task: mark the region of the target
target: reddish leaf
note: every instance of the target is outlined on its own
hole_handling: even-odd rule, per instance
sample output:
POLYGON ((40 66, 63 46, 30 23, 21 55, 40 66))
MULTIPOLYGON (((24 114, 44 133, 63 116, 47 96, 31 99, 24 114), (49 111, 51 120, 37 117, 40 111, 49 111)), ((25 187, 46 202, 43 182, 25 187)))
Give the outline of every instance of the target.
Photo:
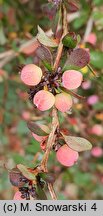
POLYGON ((46 61, 50 63, 52 63, 52 55, 50 51, 47 47, 43 46, 41 46, 37 48, 36 53, 36 54, 41 60, 46 61))
POLYGON ((22 176, 23 177, 20 171, 18 170, 20 169, 14 168, 11 170, 10 170, 9 174, 9 178, 12 185, 18 187, 22 187, 25 183, 21 181, 22 176))
POLYGON ((78 49, 74 49, 69 56, 68 63, 71 65, 81 68, 85 67, 89 62, 90 61, 90 57, 89 52, 84 49, 80 48, 76 48, 78 49))

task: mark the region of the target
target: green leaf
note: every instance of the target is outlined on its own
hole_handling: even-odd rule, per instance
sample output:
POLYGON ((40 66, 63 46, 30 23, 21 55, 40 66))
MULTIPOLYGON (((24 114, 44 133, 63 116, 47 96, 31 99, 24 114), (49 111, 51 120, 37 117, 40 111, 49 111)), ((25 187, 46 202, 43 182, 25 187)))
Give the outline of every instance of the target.
POLYGON ((30 131, 40 136, 45 136, 49 134, 49 128, 48 131, 46 132, 43 130, 42 130, 40 126, 42 126, 38 124, 33 121, 29 121, 27 124, 28 127, 30 131))
POLYGON ((49 47, 57 47, 58 46, 56 42, 55 42, 47 36, 43 30, 38 26, 38 33, 37 38, 41 44, 42 44, 49 47))
POLYGON ((79 137, 69 136, 65 136, 62 132, 62 134, 67 145, 72 149, 78 152, 86 151, 91 149, 92 148, 92 144, 87 140, 83 138, 79 137))
POLYGON ((103 52, 99 51, 91 51, 91 63, 94 67, 98 69, 102 69, 103 67, 103 52))
POLYGON ((64 66, 62 70, 64 72, 67 70, 80 70, 80 67, 72 65, 70 65, 69 66, 68 61, 64 66))
POLYGON ((26 166, 22 165, 23 164, 18 164, 17 167, 19 169, 23 176, 32 181, 36 179, 34 178, 36 178, 34 174, 29 171, 26 166))
POLYGON ((46 61, 42 61, 43 64, 49 71, 50 72, 53 70, 51 65, 46 61))

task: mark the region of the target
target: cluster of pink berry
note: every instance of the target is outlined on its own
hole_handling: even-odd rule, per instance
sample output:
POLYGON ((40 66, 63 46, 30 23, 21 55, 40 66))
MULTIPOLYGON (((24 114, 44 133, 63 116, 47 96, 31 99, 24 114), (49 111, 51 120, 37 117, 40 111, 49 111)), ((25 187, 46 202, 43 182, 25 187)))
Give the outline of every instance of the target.
POLYGON ((28 64, 23 67, 21 71, 21 80, 27 85, 33 87, 41 86, 43 87, 38 90, 36 90, 36 92, 33 97, 33 103, 40 111, 44 111, 49 110, 52 106, 56 105, 55 106, 59 111, 63 112, 67 112, 71 108, 73 103, 71 95, 65 91, 65 89, 68 90, 73 90, 78 88, 81 84, 83 80, 83 76, 81 73, 81 72, 74 70, 69 70, 65 71, 62 75, 62 73, 58 76, 59 75, 52 76, 49 71, 48 74, 45 75, 46 74, 43 75, 41 68, 34 64, 28 64), (47 79, 48 75, 49 75, 49 79, 48 79, 47 79), (46 81, 48 82, 44 82, 46 79, 48 80, 46 81), (43 83, 45 83, 44 85, 40 85, 43 83), (62 86, 64 90, 61 89, 62 86), (50 89, 51 87, 51 91, 50 89))

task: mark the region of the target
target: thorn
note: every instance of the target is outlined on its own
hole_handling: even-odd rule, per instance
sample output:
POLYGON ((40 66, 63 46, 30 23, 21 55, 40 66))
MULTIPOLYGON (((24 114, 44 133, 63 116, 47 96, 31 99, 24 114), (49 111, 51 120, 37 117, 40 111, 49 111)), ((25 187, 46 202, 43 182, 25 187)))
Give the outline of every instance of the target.
POLYGON ((69 90, 70 94, 75 97, 79 99, 85 100, 86 98, 86 97, 79 95, 74 92, 69 90))
POLYGON ((95 77, 99 77, 100 76, 96 74, 96 73, 89 64, 87 66, 91 72, 92 72, 95 77))

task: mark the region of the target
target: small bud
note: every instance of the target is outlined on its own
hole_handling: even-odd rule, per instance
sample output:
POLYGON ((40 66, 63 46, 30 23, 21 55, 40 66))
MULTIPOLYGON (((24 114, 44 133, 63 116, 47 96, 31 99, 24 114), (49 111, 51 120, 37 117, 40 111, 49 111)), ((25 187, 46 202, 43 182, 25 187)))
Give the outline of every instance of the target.
POLYGON ((62 40, 63 45, 66 47, 71 48, 69 49, 74 49, 76 47, 77 43, 77 38, 75 33, 73 32, 66 34, 62 40))

